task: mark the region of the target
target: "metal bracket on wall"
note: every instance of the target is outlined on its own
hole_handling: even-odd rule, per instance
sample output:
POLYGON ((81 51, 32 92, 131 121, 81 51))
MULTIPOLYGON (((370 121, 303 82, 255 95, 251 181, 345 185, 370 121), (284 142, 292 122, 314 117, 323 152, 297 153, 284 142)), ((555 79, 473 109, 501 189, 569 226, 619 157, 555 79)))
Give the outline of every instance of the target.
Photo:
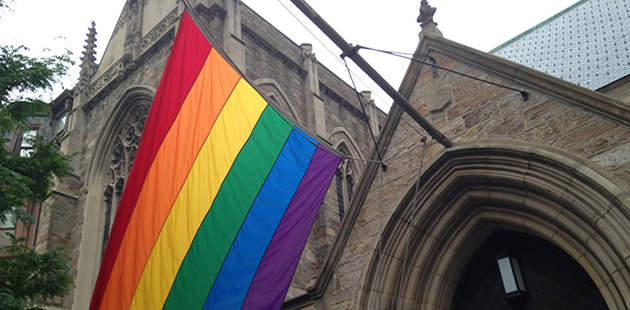
POLYGON ((437 69, 436 65, 437 65, 435 58, 431 57, 433 56, 428 56, 428 57, 430 61, 433 66, 431 66, 432 70, 433 78, 437 78, 438 77, 437 73, 437 69))

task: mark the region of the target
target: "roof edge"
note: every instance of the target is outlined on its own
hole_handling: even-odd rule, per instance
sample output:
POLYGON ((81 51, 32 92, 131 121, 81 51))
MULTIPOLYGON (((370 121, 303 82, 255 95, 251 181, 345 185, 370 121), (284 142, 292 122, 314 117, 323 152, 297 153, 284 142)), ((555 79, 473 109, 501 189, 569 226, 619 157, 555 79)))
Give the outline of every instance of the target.
POLYGON ((558 13, 543 21, 513 38, 502 44, 489 51, 488 53, 493 54, 503 48, 507 46, 525 36, 539 28, 545 25, 578 6, 589 0, 581 0, 576 3, 572 5, 558 13))
POLYGON ((598 92, 585 88, 550 75, 491 54, 483 52, 447 39, 429 34, 425 34, 421 43, 427 50, 432 50, 461 61, 490 73, 494 74, 551 97, 584 109, 630 128, 630 105, 598 92))

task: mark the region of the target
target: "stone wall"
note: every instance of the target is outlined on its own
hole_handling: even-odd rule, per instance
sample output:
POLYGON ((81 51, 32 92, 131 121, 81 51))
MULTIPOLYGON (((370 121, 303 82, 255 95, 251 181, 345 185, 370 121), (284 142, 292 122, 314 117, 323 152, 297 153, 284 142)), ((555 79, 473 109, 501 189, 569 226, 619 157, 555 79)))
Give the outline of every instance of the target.
MULTIPOLYGON (((630 158, 625 155, 630 145, 630 130, 626 127, 590 112, 536 91, 530 91, 530 99, 525 102, 517 92, 476 81, 451 73, 439 73, 439 78, 433 78, 430 72, 425 72, 419 78, 410 100, 434 125, 455 142, 482 139, 507 138, 542 143, 559 148, 591 160, 628 181, 626 172, 630 158), (429 99, 449 101, 442 109, 428 112, 429 99), (448 93, 448 100, 443 98, 439 93, 448 93)), ((494 77, 466 64, 456 62, 440 55, 433 55, 441 66, 460 72, 493 81, 503 85, 519 86, 507 80, 494 77)), ((413 133, 407 135, 397 134, 392 142, 391 152, 399 151, 404 139, 413 139, 413 133)), ((430 142, 427 159, 430 161, 441 148, 436 142, 430 142)), ((521 86, 516 88, 527 89, 521 86)))
POLYGON ((288 97, 288 104, 292 105, 297 111, 299 120, 302 124, 306 124, 306 111, 304 95, 304 85, 303 70, 301 66, 303 55, 302 50, 292 42, 285 37, 283 41, 278 40, 277 38, 273 39, 273 35, 269 32, 272 30, 276 32, 276 36, 278 36, 277 31, 273 28, 257 24, 256 22, 260 23, 260 17, 248 10, 244 10, 244 23, 243 40, 246 47, 246 75, 253 81, 266 78, 274 80, 288 97))
POLYGON ((630 76, 627 76, 606 86, 598 90, 598 92, 601 92, 609 96, 618 100, 626 103, 630 103, 630 76))

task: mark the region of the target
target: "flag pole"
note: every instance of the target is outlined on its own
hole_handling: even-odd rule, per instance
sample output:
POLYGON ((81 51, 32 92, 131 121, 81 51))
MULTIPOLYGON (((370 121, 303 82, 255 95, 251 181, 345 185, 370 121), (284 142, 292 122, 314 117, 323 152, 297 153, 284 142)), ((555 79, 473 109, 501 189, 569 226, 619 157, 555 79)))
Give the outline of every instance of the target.
POLYGON ((345 56, 349 57, 377 84, 416 122, 429 133, 430 136, 447 148, 452 147, 452 142, 443 134, 438 130, 427 120, 409 103, 407 99, 398 92, 373 68, 356 52, 359 50, 348 43, 311 7, 303 0, 290 0, 299 9, 325 34, 343 51, 342 57, 345 56))

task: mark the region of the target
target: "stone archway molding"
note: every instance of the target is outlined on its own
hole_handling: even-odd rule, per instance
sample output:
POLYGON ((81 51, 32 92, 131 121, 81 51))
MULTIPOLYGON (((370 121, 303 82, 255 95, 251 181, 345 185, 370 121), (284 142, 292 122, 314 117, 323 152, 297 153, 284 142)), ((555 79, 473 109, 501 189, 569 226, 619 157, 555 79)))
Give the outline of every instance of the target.
POLYGON ((336 127, 331 130, 331 134, 329 136, 327 140, 333 144, 333 148, 337 149, 341 144, 346 144, 346 145, 351 153, 349 155, 362 160, 364 162, 365 158, 361 152, 359 147, 357 143, 350 133, 349 133, 347 129, 343 127, 336 127))
POLYGON ((96 141, 96 145, 86 179, 88 183, 84 186, 87 190, 81 239, 79 254, 77 265, 78 273, 75 281, 76 289, 73 305, 73 309, 88 309, 100 264, 100 252, 102 242, 104 215, 102 214, 103 190, 105 182, 105 174, 109 165, 109 161, 116 136, 128 118, 128 114, 139 104, 146 102, 151 103, 155 94, 155 88, 140 85, 128 88, 118 101, 108 117, 101 133, 96 141))
POLYGON ((450 309, 454 292, 462 272, 477 249, 494 230, 501 229, 514 230, 543 238, 566 252, 582 266, 596 284, 610 309, 630 309, 630 186, 590 161, 551 147, 522 141, 496 140, 460 144, 443 151, 422 175, 418 197, 418 207, 412 229, 405 275, 402 274, 403 264, 414 195, 415 183, 411 185, 390 219, 382 235, 383 249, 382 261, 378 251, 374 249, 366 269, 363 289, 359 296, 361 309, 450 309), (399 291, 402 297, 398 303, 399 291))
POLYGON ((111 150, 115 136, 126 121, 126 115, 135 107, 134 103, 145 100, 152 101, 156 91, 153 87, 139 85, 133 86, 127 89, 109 115, 101 133, 96 141, 95 151, 88 172, 89 174, 86 179, 88 183, 86 186, 89 187, 91 182, 101 177, 102 167, 108 161, 109 151, 111 150))
POLYGON ((330 136, 326 140, 332 142, 332 148, 336 150, 340 148, 343 145, 350 154, 346 154, 352 157, 355 159, 350 161, 355 172, 356 172, 357 180, 359 180, 362 172, 365 165, 365 158, 362 153, 356 141, 352 137, 346 129, 342 127, 334 127, 330 136))
MULTIPOLYGON (((288 107, 289 111, 291 114, 291 121, 296 122, 297 125, 303 125, 301 121, 298 113, 295 107, 291 104, 289 98, 279 85, 276 80, 269 78, 259 78, 261 79, 254 80, 253 83, 258 86, 263 86, 267 85, 271 86, 275 89, 275 93, 279 96, 283 106, 288 107)), ((266 99, 273 93, 268 93, 265 98, 269 103, 270 101, 266 99)))

